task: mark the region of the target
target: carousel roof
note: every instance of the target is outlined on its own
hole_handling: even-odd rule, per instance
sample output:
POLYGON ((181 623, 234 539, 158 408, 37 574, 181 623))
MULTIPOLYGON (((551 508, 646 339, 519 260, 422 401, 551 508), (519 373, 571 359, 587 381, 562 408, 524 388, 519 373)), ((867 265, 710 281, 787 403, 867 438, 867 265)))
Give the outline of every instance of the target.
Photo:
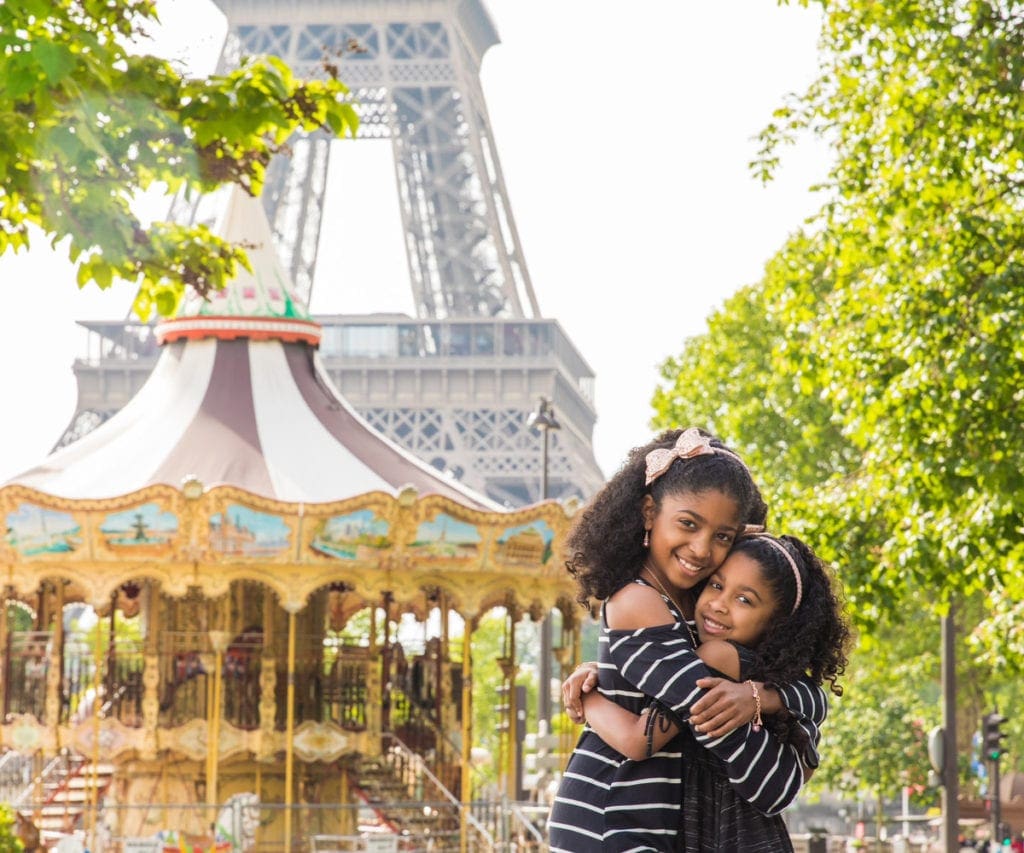
POLYGON ((245 242, 253 272, 241 271, 224 292, 207 301, 194 298, 185 301, 177 316, 157 326, 157 337, 165 346, 148 381, 123 409, 98 428, 10 481, 67 499, 97 499, 121 496, 153 484, 179 486, 186 478, 195 477, 208 488, 228 484, 265 497, 293 503, 336 501, 373 491, 397 492, 408 485, 425 494, 441 494, 474 509, 494 511, 502 507, 432 468, 380 434, 354 411, 333 385, 314 348, 321 331, 293 298, 271 242, 271 232, 260 202, 233 187, 214 232, 232 242, 245 242))

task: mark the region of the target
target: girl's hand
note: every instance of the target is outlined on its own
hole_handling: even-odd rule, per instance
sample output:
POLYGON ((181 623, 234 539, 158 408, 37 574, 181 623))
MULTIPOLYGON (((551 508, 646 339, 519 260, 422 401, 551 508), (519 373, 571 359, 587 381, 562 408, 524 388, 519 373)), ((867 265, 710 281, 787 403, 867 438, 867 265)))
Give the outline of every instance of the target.
POLYGON ((566 712, 572 722, 578 724, 586 723, 583 708, 582 695, 590 692, 596 688, 598 681, 597 674, 598 670, 596 662, 584 662, 579 665, 562 684, 562 697, 566 712))
POLYGON ((691 708, 690 722, 698 732, 715 737, 720 737, 753 720, 756 709, 753 694, 749 685, 715 677, 698 679, 697 685, 707 691, 706 695, 697 701, 691 708))

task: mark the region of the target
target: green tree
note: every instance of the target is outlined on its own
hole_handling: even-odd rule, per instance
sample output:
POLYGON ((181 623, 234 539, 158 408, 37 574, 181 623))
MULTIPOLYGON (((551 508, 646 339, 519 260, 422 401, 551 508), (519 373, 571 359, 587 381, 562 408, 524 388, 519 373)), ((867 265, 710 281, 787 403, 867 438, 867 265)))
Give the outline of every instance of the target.
MULTIPOLYGON (((709 321, 709 331, 665 364, 654 424, 708 423, 740 448, 764 477, 775 526, 798 532, 837 568, 863 638, 886 636, 902 651, 907 636, 957 601, 959 623, 978 665, 961 675, 961 744, 977 724, 978 709, 1010 697, 1007 677, 1024 666, 1024 633, 1020 627, 1024 538, 1019 507, 1024 488, 1024 348, 1019 330, 1024 324, 1024 162, 1020 154, 1024 128, 1024 12, 1018 5, 970 0, 921 0, 912 4, 840 0, 823 5, 820 74, 805 93, 789 98, 764 131, 754 169, 769 180, 788 140, 808 130, 824 135, 836 153, 819 216, 772 258, 761 282, 741 292, 709 321)), ((867 768, 872 745, 856 740, 853 728, 844 756, 867 768)), ((924 717, 907 697, 885 713, 924 717)), ((866 711, 857 691, 838 705, 866 711)), ((879 684, 898 688, 900 679, 880 672, 879 684)))
POLYGON ((134 310, 142 317, 173 312, 186 285, 202 293, 222 287, 245 257, 243 247, 226 244, 204 228, 159 221, 144 229, 130 207, 137 194, 161 183, 170 191, 207 192, 226 182, 236 182, 254 195, 260 192, 267 164, 294 131, 328 128, 336 134, 355 133, 359 121, 337 76, 333 58, 325 56, 323 80, 300 81, 277 59, 248 60, 230 74, 190 80, 163 59, 128 50, 157 18, 153 0, 18 0, 0 4, 0 253, 28 247, 35 226, 54 244, 65 244, 80 283, 108 287, 116 277, 140 283, 134 310))
MULTIPOLYGON (((845 0, 824 5, 820 76, 802 96, 791 98, 764 132, 756 170, 770 178, 785 140, 808 128, 825 135, 835 150, 835 163, 823 190, 827 200, 812 228, 783 247, 741 313, 733 303, 727 312, 733 325, 729 364, 735 376, 703 357, 689 384, 697 386, 710 374, 719 407, 728 399, 742 448, 758 448, 767 473, 776 459, 797 485, 775 488, 792 499, 781 511, 797 509, 818 528, 841 567, 860 624, 869 625, 882 613, 912 605, 943 610, 950 598, 998 588, 990 616, 1005 615, 1024 592, 1020 568, 1024 547, 1018 506, 1024 487, 1024 347, 1019 331, 1024 319, 1024 178, 1019 143, 1024 134, 1024 61, 1018 49, 1024 26, 1021 10, 997 3, 944 0, 886 4, 845 0), (810 449, 796 459, 789 450, 796 441, 810 449), (763 343, 762 356, 751 355, 751 340, 763 343), (758 380, 741 375, 752 364, 758 380)), ((656 400, 661 420, 689 387, 683 375, 656 400)))
POLYGON ((850 521, 845 545, 871 557, 849 564, 843 578, 872 594, 882 609, 903 607, 908 595, 942 610, 949 598, 1001 585, 1010 601, 1021 600, 1020 562, 1024 549, 1018 499, 1024 488, 1024 436, 1019 428, 1024 412, 1024 352, 1019 331, 1024 314, 1024 182, 1020 141, 1024 132, 1024 60, 1019 49, 1024 32, 1024 14, 1017 5, 976 0, 924 0, 911 4, 844 1, 825 5, 820 76, 801 97, 792 99, 762 135, 763 151, 757 167, 769 176, 782 139, 807 127, 827 136, 836 155, 815 240, 823 270, 814 289, 771 286, 766 294, 788 327, 802 329, 813 365, 810 382, 830 405, 845 438, 858 451, 858 468, 824 498, 850 521))
POLYGON ((812 790, 830 790, 872 799, 880 805, 876 812, 882 814, 881 802, 899 798, 904 787, 913 788, 916 800, 930 805, 936 797, 936 790, 928 787, 930 765, 927 753, 927 732, 939 722, 937 630, 910 633, 900 630, 900 626, 888 626, 880 640, 864 640, 863 653, 854 656, 844 679, 844 695, 833 700, 828 722, 823 733, 825 759, 809 784, 812 790))

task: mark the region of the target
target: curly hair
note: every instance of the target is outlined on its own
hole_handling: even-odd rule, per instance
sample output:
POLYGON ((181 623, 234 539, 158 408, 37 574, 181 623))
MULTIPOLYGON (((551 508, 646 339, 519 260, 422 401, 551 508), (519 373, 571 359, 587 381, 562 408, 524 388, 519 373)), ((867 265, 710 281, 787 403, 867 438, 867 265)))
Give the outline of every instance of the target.
MULTIPOLYGON (((760 534, 739 539, 729 553, 745 553, 755 559, 761 568, 762 576, 772 589, 778 608, 761 640, 753 650, 755 661, 748 676, 771 687, 791 684, 802 676, 807 676, 820 686, 829 681, 829 689, 837 696, 844 692, 837 678, 844 673, 848 660, 847 653, 853 637, 844 614, 840 593, 831 573, 810 547, 795 537, 786 535, 775 537, 760 534), (769 542, 769 537, 789 553, 800 574, 803 593, 798 607, 793 611, 797 589, 792 567, 783 555, 769 542)), ((780 741, 793 744, 802 750, 806 745, 807 733, 782 713, 766 718, 765 725, 780 741)))
POLYGON ((805 674, 821 687, 827 682, 834 695, 842 695, 843 688, 837 683, 847 664, 847 653, 852 637, 831 572, 805 543, 793 536, 783 535, 773 539, 790 554, 800 574, 803 593, 799 606, 793 611, 796 594, 796 583, 792 567, 782 554, 769 542, 765 534, 740 538, 730 553, 747 553, 761 566, 762 576, 772 589, 778 608, 761 640, 753 650, 756 658, 754 678, 772 686, 791 684, 805 674))
POLYGON ((644 497, 650 494, 658 511, 665 497, 688 493, 701 494, 718 490, 737 502, 741 522, 748 524, 764 524, 768 509, 746 466, 719 439, 702 430, 701 434, 710 438, 710 445, 730 451, 675 460, 666 472, 649 486, 645 485, 646 456, 653 450, 672 447, 683 430, 676 429, 663 432, 644 446, 633 448, 621 468, 579 513, 567 538, 567 546, 571 557, 565 565, 578 584, 577 601, 586 608, 591 608, 591 599, 604 600, 639 575, 646 552, 642 544, 645 528, 641 509, 644 497))

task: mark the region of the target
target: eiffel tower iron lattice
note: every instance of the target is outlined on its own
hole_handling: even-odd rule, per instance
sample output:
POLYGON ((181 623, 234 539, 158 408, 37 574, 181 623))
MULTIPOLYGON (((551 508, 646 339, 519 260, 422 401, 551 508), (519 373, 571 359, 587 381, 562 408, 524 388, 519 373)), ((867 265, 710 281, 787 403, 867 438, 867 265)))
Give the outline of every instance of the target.
MULTIPOLYGON (((418 317, 536 317, 541 316, 521 250, 479 79, 479 66, 485 50, 499 41, 493 23, 479 0, 400 0, 336 0, 332 2, 279 3, 274 0, 214 0, 229 20, 229 31, 221 61, 222 68, 234 67, 245 55, 274 54, 285 60, 300 77, 323 76, 329 62, 353 91, 361 117, 360 137, 391 139, 416 312, 418 317)), ((286 269, 291 273, 298 296, 308 303, 313 280, 331 147, 322 133, 295 139, 292 158, 279 157, 272 165, 263 198, 286 269)))
MULTIPOLYGON (((498 41, 497 28, 480 0, 213 0, 228 18, 228 33, 220 62, 221 71, 236 66, 244 55, 272 54, 283 58, 300 77, 324 75, 326 62, 335 65, 357 101, 362 123, 356 141, 332 142, 324 132, 297 136, 270 165, 262 198, 282 265, 290 273, 297 298, 309 304, 320 240, 331 237, 324 215, 329 161, 363 138, 391 140, 416 318, 388 315, 316 317, 325 327, 320 351, 332 379, 352 405, 381 432, 427 461, 498 501, 514 506, 541 499, 541 437, 528 429, 527 416, 541 396, 552 401, 564 428, 550 438, 550 497, 587 497, 603 480, 591 447, 594 422, 593 373, 557 322, 542 317, 528 273, 505 186, 479 76, 482 55, 498 41)), ((151 349, 144 329, 127 324, 86 324, 101 339, 96 349, 129 364, 78 361, 79 407, 60 444, 71 443, 130 399, 153 363, 134 349, 151 349)), ((171 217, 197 219, 197 208, 175 200, 171 217)), ((318 287, 347 285, 319 276, 318 287)))

